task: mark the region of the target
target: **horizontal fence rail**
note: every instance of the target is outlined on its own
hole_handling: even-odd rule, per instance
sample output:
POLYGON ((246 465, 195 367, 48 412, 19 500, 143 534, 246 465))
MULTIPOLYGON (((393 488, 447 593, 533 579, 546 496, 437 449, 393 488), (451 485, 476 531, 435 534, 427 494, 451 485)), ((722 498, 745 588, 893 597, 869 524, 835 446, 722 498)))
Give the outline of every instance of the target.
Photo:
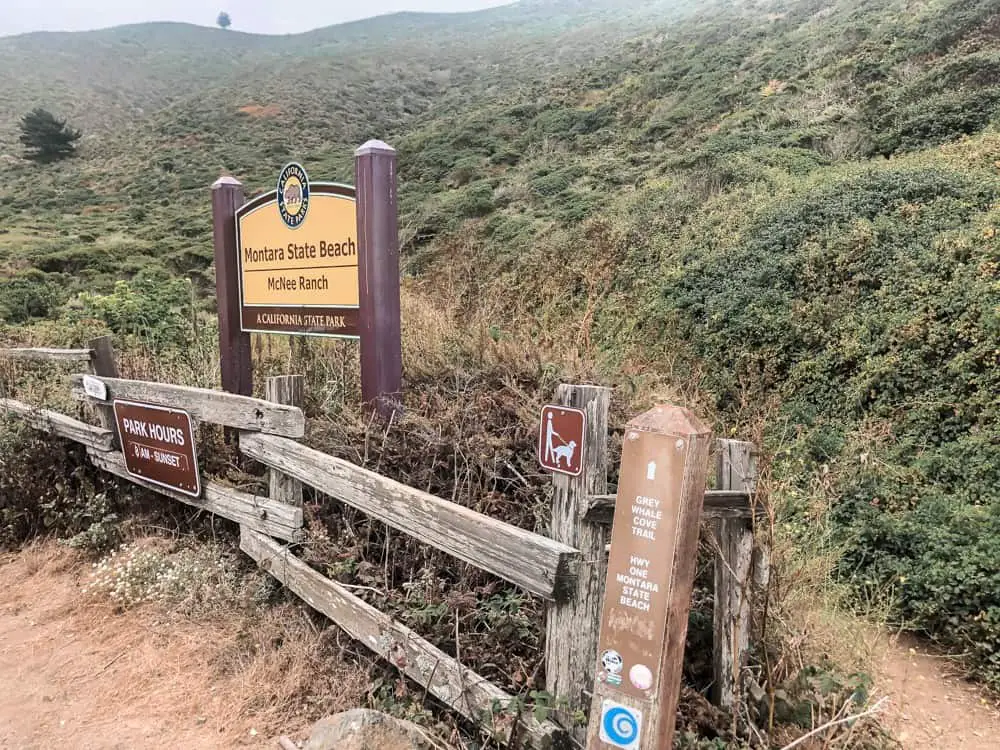
MULTIPOLYGON (((703 520, 711 520, 725 518, 751 518, 754 511, 749 491, 709 490, 704 493, 703 520)), ((614 516, 617 496, 613 494, 595 495, 589 497, 589 505, 585 515, 586 520, 594 523, 611 524, 614 516)), ((757 514, 763 513, 763 508, 757 508, 757 514)))
POLYGON ((0 348, 0 359, 7 359, 27 361, 66 362, 90 362, 94 354, 93 350, 89 349, 22 348, 0 348))
POLYGON ((73 394, 76 398, 100 404, 108 404, 114 399, 132 400, 167 406, 188 411, 197 420, 239 429, 297 438, 304 436, 305 428, 305 417, 301 409, 250 397, 231 394, 215 390, 141 381, 102 377, 98 379, 106 385, 109 398, 105 401, 95 400, 83 391, 83 374, 76 374, 71 377, 73 394))
MULTIPOLYGON (((351 593, 343 586, 326 578, 271 539, 254 531, 242 530, 240 548, 264 569, 313 608, 325 615, 354 638, 391 663, 437 698, 469 719, 487 727, 506 747, 515 729, 514 714, 496 712, 510 709, 513 697, 442 651, 405 626, 397 622, 351 593)), ((520 717, 521 730, 532 746, 541 750, 555 749, 563 732, 561 728, 549 721, 537 722, 529 712, 520 717)))
POLYGON ((82 444, 97 451, 109 451, 113 449, 114 435, 112 431, 84 423, 57 412, 36 407, 11 399, 2 398, 0 402, 0 414, 15 415, 37 430, 49 432, 82 444))
POLYGON ((384 523, 444 552, 550 600, 562 597, 575 578, 579 552, 574 548, 400 483, 340 459, 327 455, 291 440, 254 433, 242 433, 240 437, 241 452, 359 510, 384 523))
POLYGON ((103 453, 88 451, 92 463, 99 468, 145 488, 192 506, 215 514, 255 530, 287 541, 296 542, 302 540, 303 518, 303 509, 267 498, 240 491, 212 481, 205 481, 201 498, 197 498, 148 482, 127 472, 121 452, 103 453))

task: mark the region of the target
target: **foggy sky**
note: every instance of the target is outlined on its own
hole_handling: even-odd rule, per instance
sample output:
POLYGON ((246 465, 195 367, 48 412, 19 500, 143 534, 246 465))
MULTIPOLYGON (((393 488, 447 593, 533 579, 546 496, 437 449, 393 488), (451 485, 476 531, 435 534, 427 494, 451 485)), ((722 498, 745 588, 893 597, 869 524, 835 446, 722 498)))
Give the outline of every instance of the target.
POLYGON ((48 0, 40 4, 37 0, 0 0, 0 36, 36 31, 75 31, 151 21, 177 21, 213 26, 218 13, 224 10, 231 15, 233 30, 271 34, 295 33, 346 21, 405 10, 422 11, 466 11, 504 4, 511 0, 368 0, 364 2, 341 0, 218 0, 209 3, 204 0, 48 0))

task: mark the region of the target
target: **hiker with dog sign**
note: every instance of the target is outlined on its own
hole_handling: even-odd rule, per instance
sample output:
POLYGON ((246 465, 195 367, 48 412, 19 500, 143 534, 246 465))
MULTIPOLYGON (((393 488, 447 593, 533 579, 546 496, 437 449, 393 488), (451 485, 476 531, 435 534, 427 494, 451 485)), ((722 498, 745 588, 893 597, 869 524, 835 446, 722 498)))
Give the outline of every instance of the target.
POLYGON ((538 458, 542 467, 551 471, 578 477, 582 471, 583 463, 582 457, 585 431, 586 416, 584 412, 578 409, 560 406, 548 405, 542 409, 538 449, 538 458))

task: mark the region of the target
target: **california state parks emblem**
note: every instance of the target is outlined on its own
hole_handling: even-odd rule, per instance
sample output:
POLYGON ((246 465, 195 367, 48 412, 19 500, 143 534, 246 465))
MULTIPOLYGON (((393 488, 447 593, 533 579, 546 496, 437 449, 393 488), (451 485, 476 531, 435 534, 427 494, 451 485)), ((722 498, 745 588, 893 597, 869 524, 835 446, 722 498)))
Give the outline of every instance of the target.
POLYGON ((310 189, 307 174, 301 165, 293 162, 285 165, 279 174, 277 185, 277 204, 280 216, 285 225, 292 229, 298 228, 304 221, 308 210, 310 189))

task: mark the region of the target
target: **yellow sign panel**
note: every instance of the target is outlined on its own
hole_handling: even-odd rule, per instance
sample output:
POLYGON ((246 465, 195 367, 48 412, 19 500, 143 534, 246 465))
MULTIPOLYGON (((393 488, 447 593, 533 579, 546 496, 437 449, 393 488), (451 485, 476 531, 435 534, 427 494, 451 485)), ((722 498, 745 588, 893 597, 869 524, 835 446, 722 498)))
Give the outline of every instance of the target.
POLYGON ((291 165, 282 172, 278 190, 259 197, 240 208, 236 218, 243 331, 298 333, 333 336, 355 336, 357 332, 357 310, 359 302, 357 224, 354 187, 330 184, 309 184, 301 167, 291 165))

